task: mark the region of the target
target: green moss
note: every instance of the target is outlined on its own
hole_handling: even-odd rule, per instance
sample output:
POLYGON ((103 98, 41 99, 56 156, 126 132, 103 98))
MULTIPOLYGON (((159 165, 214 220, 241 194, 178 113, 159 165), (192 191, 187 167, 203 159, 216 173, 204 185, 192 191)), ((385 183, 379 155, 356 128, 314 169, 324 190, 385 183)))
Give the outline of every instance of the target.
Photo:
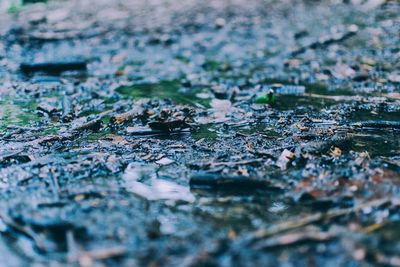
POLYGON ((39 121, 40 117, 35 112, 37 105, 36 101, 16 100, 12 101, 8 100, 2 100, 0 103, 0 131, 4 131, 10 126, 29 126, 32 122, 39 121))
POLYGON ((52 126, 54 127, 50 127, 44 130, 43 130, 42 134, 43 132, 43 135, 52 135, 57 134, 60 128, 60 126, 52 126))
POLYGON ((255 103, 258 104, 267 104, 272 106, 275 105, 276 101, 276 99, 272 90, 271 89, 268 93, 255 99, 255 103))
POLYGON ((189 64, 190 63, 190 59, 189 59, 186 57, 179 55, 175 57, 175 59, 180 61, 186 64, 189 64))
POLYGON ((205 139, 212 140, 216 139, 218 137, 216 131, 213 131, 211 127, 213 126, 209 124, 204 124, 206 125, 200 125, 196 130, 192 131, 192 137, 197 140, 199 140, 203 138, 205 139))
POLYGON ((19 13, 22 7, 21 3, 22 2, 18 1, 15 0, 11 2, 10 5, 7 10, 7 13, 11 14, 15 14, 19 13))
POLYGON ((209 71, 214 71, 218 70, 223 63, 218 61, 210 60, 206 61, 203 65, 203 68, 209 71))
POLYGON ((89 135, 85 135, 79 139, 77 140, 82 141, 97 141, 105 137, 111 133, 111 130, 107 129, 104 130, 100 132, 92 133, 94 132, 87 134, 89 135))

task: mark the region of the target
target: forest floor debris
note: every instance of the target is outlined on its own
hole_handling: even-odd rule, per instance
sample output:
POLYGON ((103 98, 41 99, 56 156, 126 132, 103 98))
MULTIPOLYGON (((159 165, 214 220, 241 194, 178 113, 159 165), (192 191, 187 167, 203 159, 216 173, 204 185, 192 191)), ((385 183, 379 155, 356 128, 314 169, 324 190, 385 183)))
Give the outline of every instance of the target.
POLYGON ((399 54, 400 4, 396 1, 187 1, 152 0, 148 1, 50 1, 11 7, 0 3, 0 133, 0 252, 5 266, 113 266, 340 266, 399 266, 400 148, 399 54))

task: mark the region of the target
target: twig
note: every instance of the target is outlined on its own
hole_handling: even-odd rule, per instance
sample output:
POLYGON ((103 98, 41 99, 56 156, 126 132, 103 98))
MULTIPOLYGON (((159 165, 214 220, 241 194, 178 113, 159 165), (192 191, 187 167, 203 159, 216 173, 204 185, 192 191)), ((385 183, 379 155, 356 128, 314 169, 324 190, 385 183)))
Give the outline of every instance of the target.
POLYGON ((305 230, 300 232, 292 233, 286 233, 268 238, 269 239, 262 240, 256 244, 253 248, 258 250, 261 249, 271 249, 290 246, 291 245, 295 245, 299 243, 306 242, 325 242, 333 239, 338 237, 344 232, 340 231, 335 231, 331 230, 327 231, 305 230))
POLYGON ((11 218, 7 215, 1 212, 0 217, 0 218, 9 229, 19 233, 32 240, 35 246, 38 250, 43 252, 47 251, 46 247, 42 241, 43 240, 40 240, 39 236, 34 233, 29 227, 23 226, 17 223, 11 218))
POLYGON ((115 115, 110 118, 110 124, 117 125, 122 124, 131 120, 143 112, 143 109, 138 107, 136 107, 124 113, 119 114, 115 115))
POLYGON ((263 159, 254 159, 250 160, 236 161, 224 162, 212 162, 209 164, 215 167, 218 166, 230 166, 245 165, 250 164, 263 162, 265 160, 263 159))
POLYGON ((86 62, 82 61, 77 61, 75 62, 56 62, 36 63, 32 64, 30 63, 22 63, 20 67, 20 69, 23 73, 27 74, 35 72, 57 73, 60 73, 66 71, 85 71, 87 70, 87 66, 86 62))
POLYGON ((190 178, 190 187, 193 189, 201 188, 202 189, 206 188, 221 189, 227 189, 225 190, 234 189, 259 189, 263 190, 268 189, 275 189, 268 180, 262 179, 258 179, 253 177, 239 176, 229 176, 217 174, 209 173, 197 173, 190 178))
POLYGON ((62 119, 64 122, 68 122, 72 120, 74 115, 71 99, 71 98, 67 96, 63 96, 62 103, 62 119))
POLYGON ((392 202, 391 198, 384 198, 382 199, 374 200, 360 204, 354 207, 345 209, 337 209, 331 210, 326 213, 317 213, 301 218, 295 219, 297 220, 288 221, 272 226, 266 229, 261 229, 257 231, 252 234, 250 239, 253 241, 260 239, 269 237, 280 233, 299 228, 324 220, 329 220, 346 215, 360 211, 368 207, 373 207, 375 208, 392 202))
POLYGON ((72 128, 72 131, 77 132, 81 132, 86 130, 90 130, 96 132, 100 129, 102 124, 102 120, 100 118, 84 123, 83 123, 72 128))
POLYGON ((400 121, 362 121, 360 122, 352 123, 351 126, 353 126, 361 128, 365 128, 382 129, 400 129, 400 121))

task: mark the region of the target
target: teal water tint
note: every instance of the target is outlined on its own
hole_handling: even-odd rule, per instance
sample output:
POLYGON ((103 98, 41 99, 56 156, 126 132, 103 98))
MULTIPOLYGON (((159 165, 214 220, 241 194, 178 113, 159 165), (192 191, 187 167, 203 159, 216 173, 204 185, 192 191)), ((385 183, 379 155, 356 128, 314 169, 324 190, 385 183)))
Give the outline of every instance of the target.
POLYGON ((180 82, 177 80, 172 80, 170 81, 162 81, 158 83, 151 83, 135 84, 126 86, 122 86, 116 89, 117 92, 123 95, 125 95, 134 99, 147 98, 166 99, 170 99, 175 102, 181 104, 186 104, 194 106, 197 104, 199 104, 205 107, 209 107, 210 100, 197 97, 196 94, 204 92, 205 88, 182 88, 180 82))

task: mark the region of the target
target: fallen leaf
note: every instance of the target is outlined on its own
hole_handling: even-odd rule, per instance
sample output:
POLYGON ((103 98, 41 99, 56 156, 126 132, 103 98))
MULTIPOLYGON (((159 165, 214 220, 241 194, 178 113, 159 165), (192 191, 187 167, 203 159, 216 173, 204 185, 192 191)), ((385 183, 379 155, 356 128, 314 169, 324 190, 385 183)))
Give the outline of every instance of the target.
POLYGON ((329 153, 329 155, 336 159, 337 159, 341 156, 342 152, 340 148, 336 147, 335 147, 331 148, 331 149, 329 153))
POLYGON ((175 161, 165 157, 155 162, 158 164, 162 165, 166 166, 164 165, 169 165, 175 162, 175 161))
POLYGON ((276 164, 282 170, 286 170, 290 162, 294 160, 295 156, 296 155, 292 152, 286 149, 285 149, 280 156, 277 161, 276 164))

